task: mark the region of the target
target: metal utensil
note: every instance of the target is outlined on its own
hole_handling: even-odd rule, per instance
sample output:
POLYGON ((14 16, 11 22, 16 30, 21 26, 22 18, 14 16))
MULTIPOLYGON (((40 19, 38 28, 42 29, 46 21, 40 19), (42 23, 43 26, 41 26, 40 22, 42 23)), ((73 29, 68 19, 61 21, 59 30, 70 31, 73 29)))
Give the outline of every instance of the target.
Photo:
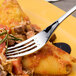
POLYGON ((18 57, 26 55, 31 54, 37 51, 43 47, 49 39, 52 34, 61 22, 65 19, 76 10, 76 6, 74 6, 74 7, 61 17, 56 21, 42 31, 36 35, 31 38, 20 43, 15 45, 16 46, 10 47, 8 48, 7 55, 6 53, 7 58, 18 57))
POLYGON ((60 1, 58 0, 44 0, 47 1, 52 1, 50 2, 60 1))

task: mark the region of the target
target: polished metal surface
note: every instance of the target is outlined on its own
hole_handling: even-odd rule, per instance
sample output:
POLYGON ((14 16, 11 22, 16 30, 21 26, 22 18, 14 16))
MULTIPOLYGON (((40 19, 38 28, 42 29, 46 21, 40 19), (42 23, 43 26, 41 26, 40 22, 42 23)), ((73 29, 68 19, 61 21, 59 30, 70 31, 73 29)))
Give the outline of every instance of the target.
POLYGON ((76 10, 76 6, 75 6, 64 15, 60 18, 59 17, 58 21, 60 24, 64 19, 65 18, 66 18, 76 10))
POLYGON ((52 34, 61 22, 64 20, 71 14, 76 10, 76 6, 75 6, 70 10, 66 13, 66 14, 61 17, 56 21, 42 31, 36 35, 31 38, 16 45, 12 47, 9 47, 8 50, 10 51, 7 51, 7 55, 6 53, 7 58, 18 57, 31 54, 37 51, 43 47, 49 39, 52 34))
POLYGON ((55 2, 60 0, 44 0, 46 1, 55 2))

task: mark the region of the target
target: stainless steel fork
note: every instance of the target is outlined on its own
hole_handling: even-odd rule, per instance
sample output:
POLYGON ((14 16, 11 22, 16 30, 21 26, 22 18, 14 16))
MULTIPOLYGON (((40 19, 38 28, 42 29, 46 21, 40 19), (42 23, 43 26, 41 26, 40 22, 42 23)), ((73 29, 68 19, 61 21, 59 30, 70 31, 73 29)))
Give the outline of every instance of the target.
POLYGON ((6 55, 8 59, 9 58, 18 57, 31 54, 37 51, 43 47, 49 39, 52 34, 61 22, 65 19, 76 10, 76 6, 75 6, 65 14, 52 24, 36 35, 27 40, 24 41, 20 43, 15 45, 16 46, 9 47, 6 55))
POLYGON ((56 2, 60 0, 44 0, 47 1, 52 2, 56 2))

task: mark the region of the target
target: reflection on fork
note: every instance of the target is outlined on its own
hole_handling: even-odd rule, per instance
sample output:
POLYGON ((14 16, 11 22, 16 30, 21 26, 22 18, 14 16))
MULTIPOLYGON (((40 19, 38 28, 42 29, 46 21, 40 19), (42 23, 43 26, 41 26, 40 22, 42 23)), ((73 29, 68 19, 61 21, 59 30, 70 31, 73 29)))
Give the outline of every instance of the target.
POLYGON ((59 0, 46 0, 44 1, 54 2, 61 1, 59 0))

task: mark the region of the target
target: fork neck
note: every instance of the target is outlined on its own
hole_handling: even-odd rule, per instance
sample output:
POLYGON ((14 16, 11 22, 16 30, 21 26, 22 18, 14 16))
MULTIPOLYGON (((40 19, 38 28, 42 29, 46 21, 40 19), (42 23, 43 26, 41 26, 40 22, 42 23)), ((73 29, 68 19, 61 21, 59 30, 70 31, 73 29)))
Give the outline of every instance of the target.
POLYGON ((59 24, 63 21, 75 11, 76 11, 76 4, 75 6, 62 16, 56 21, 48 27, 45 29, 44 30, 47 34, 48 32, 48 37, 51 36, 51 35, 55 30, 59 24))
POLYGON ((49 38, 58 26, 59 24, 59 22, 57 21, 55 22, 49 26, 45 29, 44 30, 42 30, 46 32, 48 36, 47 37, 49 38))

